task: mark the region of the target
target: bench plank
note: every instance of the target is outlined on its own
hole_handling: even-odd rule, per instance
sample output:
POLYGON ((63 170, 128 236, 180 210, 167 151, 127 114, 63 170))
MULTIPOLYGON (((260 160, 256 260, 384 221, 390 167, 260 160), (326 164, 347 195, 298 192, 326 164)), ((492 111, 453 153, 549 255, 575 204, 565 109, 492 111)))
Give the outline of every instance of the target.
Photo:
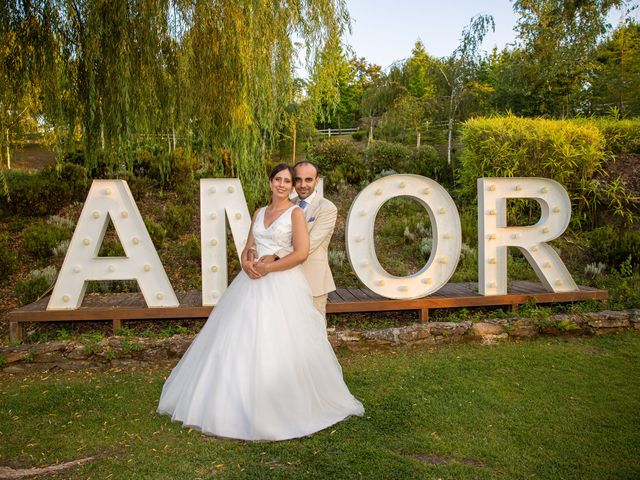
MULTIPOLYGON (((530 302, 541 303, 551 303, 593 300, 608 301, 608 292, 590 287, 579 286, 579 291, 555 293, 546 291, 540 283, 528 281, 511 281, 509 285, 509 291, 506 295, 482 296, 477 293, 477 282, 449 283, 431 296, 415 299, 387 299, 366 288, 340 288, 328 296, 327 313, 375 312, 410 310, 419 310, 421 321, 427 321, 429 309, 494 306, 508 306, 516 310, 518 305, 530 302)), ((7 320, 10 324, 10 337, 12 341, 21 340, 23 335, 22 322, 112 321, 114 329, 121 328, 122 321, 133 320, 207 318, 214 307, 201 305, 201 295, 199 291, 193 290, 176 294, 181 305, 174 307, 148 308, 141 293, 89 294, 85 296, 82 306, 75 310, 59 310, 47 311, 48 296, 28 305, 15 309, 8 313, 7 320)))

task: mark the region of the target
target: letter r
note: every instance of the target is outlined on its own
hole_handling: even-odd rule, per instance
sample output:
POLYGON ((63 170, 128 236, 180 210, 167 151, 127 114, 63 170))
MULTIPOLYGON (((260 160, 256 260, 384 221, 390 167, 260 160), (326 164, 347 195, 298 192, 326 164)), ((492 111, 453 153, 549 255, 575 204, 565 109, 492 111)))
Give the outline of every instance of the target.
POLYGON ((566 267, 555 250, 546 243, 560 236, 568 226, 571 215, 571 202, 565 189, 554 180, 542 178, 481 178, 477 180, 478 192, 478 237, 479 293, 483 295, 502 295, 507 293, 507 247, 512 246, 519 248, 533 268, 545 288, 554 292, 576 291, 578 288, 566 267), (535 199, 540 205, 542 213, 540 220, 534 225, 507 227, 507 198, 526 198, 535 199))

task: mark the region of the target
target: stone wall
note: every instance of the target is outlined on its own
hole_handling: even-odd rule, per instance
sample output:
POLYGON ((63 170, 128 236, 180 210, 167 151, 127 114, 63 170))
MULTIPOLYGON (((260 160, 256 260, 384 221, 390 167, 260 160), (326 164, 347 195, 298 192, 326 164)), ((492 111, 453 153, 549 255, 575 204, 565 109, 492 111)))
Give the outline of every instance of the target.
MULTIPOLYGON (((524 339, 542 335, 598 335, 628 330, 640 330, 640 310, 610 311, 581 314, 562 314, 536 319, 525 318, 493 319, 476 322, 437 322, 417 323, 401 327, 377 330, 334 330, 327 333, 333 346, 354 349, 408 345, 433 345, 456 342, 477 342, 489 344, 510 339, 524 339)), ((169 338, 159 339, 115 336, 97 340, 79 340, 56 341, 48 343, 0 347, 0 369, 5 373, 17 373, 35 371, 141 367, 172 365, 183 355, 193 339, 191 335, 176 335, 169 338)))

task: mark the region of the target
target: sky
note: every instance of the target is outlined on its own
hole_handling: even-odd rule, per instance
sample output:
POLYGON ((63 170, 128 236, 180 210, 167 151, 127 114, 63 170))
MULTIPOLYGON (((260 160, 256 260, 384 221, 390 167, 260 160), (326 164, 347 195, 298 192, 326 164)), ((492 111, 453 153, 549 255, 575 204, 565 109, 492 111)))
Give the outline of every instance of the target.
POLYGON ((347 42, 358 57, 365 57, 368 62, 377 64, 386 68, 395 61, 409 57, 416 40, 421 39, 427 51, 431 56, 442 57, 450 55, 458 45, 463 28, 469 24, 471 18, 478 14, 492 14, 495 22, 495 33, 488 33, 481 49, 489 51, 496 45, 500 50, 509 43, 513 43, 515 39, 514 29, 517 17, 509 0, 450 0, 446 1, 428 0, 345 0, 352 19, 352 33, 347 36, 347 42))
MULTIPOLYGON (((352 19, 352 32, 347 37, 347 42, 358 57, 365 57, 368 62, 376 64, 385 69, 395 61, 409 57, 416 40, 420 39, 430 55, 437 57, 449 56, 458 45, 463 28, 469 24, 471 18, 478 14, 491 14, 495 19, 495 33, 487 33, 481 49, 490 52, 494 46, 500 50, 515 40, 516 34, 514 30, 517 20, 511 0, 345 0, 352 19)), ((619 18, 619 12, 612 12, 608 20, 615 25, 619 18)))

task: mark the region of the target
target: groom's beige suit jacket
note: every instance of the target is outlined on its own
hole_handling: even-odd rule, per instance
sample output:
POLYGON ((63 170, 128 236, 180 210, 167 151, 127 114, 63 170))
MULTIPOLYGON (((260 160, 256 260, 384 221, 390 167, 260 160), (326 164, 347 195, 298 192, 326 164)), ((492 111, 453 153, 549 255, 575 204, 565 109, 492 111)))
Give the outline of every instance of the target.
MULTIPOLYGON (((309 256, 302 266, 306 278, 311 288, 314 297, 326 294, 336 289, 328 261, 328 249, 337 218, 337 208, 333 203, 322 196, 317 192, 313 202, 304 210, 310 239, 309 256)), ((292 252, 292 248, 285 248, 275 253, 281 258, 292 252)), ((298 197, 290 199, 297 204, 298 197)))

